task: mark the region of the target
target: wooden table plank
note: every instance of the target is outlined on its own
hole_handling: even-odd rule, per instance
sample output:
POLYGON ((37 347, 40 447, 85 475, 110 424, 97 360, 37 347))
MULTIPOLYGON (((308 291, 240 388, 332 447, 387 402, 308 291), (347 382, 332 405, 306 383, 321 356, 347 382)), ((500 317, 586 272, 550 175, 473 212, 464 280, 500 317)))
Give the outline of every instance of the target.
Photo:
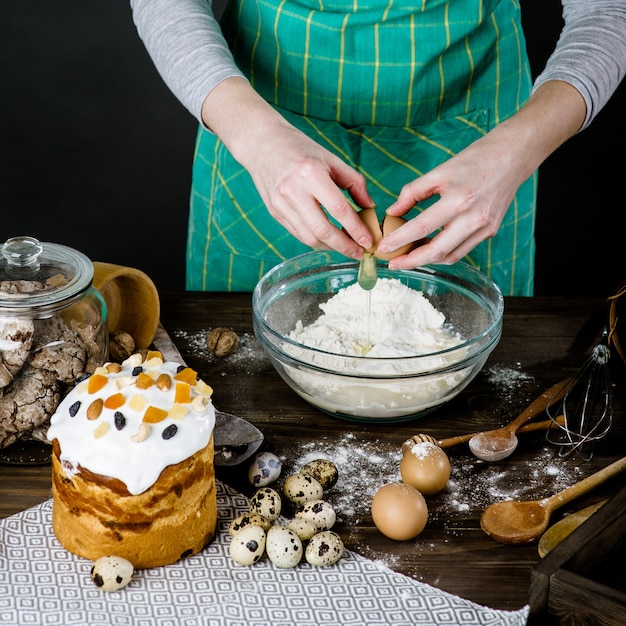
MULTIPOLYGON (((362 479, 373 489, 384 470, 390 476, 396 469, 392 460, 407 437, 421 431, 440 438, 496 427, 510 420, 540 393, 565 376, 576 372, 598 337, 606 316, 606 304, 602 299, 506 298, 502 338, 480 375, 457 399, 415 422, 392 425, 362 425, 333 418, 313 408, 289 389, 272 367, 252 335, 251 294, 221 294, 166 292, 161 294, 161 320, 187 360, 214 389, 214 403, 219 409, 241 415, 259 427, 265 434, 264 448, 285 457, 286 470, 311 448, 351 453, 363 463, 363 450, 372 457, 377 450, 386 468, 372 461, 371 472, 364 470, 362 479), (216 326, 232 327, 240 336, 241 344, 238 352, 222 360, 211 356, 201 343, 207 331, 216 326), (514 384, 505 385, 507 375, 514 384)), ((374 526, 365 501, 359 514, 343 514, 337 526, 348 547, 368 558, 376 559, 409 576, 484 605, 502 609, 516 609, 527 603, 531 567, 539 561, 536 545, 511 547, 493 541, 480 528, 479 518, 487 501, 504 497, 548 496, 559 480, 577 481, 623 455, 622 441, 626 428, 623 385, 625 367, 618 361, 615 379, 615 418, 612 433, 597 445, 595 457, 587 464, 575 458, 561 460, 542 434, 520 436, 520 446, 510 458, 492 465, 476 461, 465 446, 447 451, 456 472, 454 489, 428 498, 430 517, 425 531, 415 541, 396 542, 383 537, 374 526), (455 490, 464 501, 454 502, 455 490)), ((49 493, 49 467, 0 466, 0 516, 6 516, 45 500, 49 493)), ((619 477, 555 514, 554 521, 566 513, 615 493, 619 477)), ((218 469, 218 477, 249 496, 246 468, 218 469)), ((342 498, 340 477, 335 497, 342 498)))

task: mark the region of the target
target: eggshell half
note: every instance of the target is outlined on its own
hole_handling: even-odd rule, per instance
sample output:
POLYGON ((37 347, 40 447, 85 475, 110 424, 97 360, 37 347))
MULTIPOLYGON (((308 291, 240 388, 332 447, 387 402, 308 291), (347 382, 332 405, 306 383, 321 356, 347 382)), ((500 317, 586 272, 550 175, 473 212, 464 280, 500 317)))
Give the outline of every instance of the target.
POLYGON ((395 216, 385 215, 383 221, 379 222, 375 209, 368 208, 361 210, 358 214, 361 219, 373 235, 372 245, 368 248, 365 251, 377 258, 383 260, 388 260, 407 253, 411 251, 415 246, 414 241, 400 248, 389 253, 384 254, 378 251, 378 246, 383 237, 396 230, 407 222, 404 218, 395 216))

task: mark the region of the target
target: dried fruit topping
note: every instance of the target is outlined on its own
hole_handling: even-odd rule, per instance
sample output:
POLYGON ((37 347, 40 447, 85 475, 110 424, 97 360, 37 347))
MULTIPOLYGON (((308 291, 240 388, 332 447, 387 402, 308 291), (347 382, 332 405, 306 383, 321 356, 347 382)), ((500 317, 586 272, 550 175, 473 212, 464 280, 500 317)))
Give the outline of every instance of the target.
POLYGON ((96 439, 100 438, 106 434, 108 432, 109 428, 109 424, 106 422, 101 422, 98 426, 93 432, 93 434, 96 439))
POLYGON ((174 402, 178 404, 188 404, 191 400, 191 389, 189 385, 185 383, 177 383, 176 385, 174 402))
POLYGON ((145 361, 153 361, 155 364, 164 362, 163 361, 163 357, 160 351, 152 350, 148 350, 145 357, 145 361))
POLYGON ((140 412, 146 407, 147 401, 143 395, 139 394, 135 394, 129 401, 128 406, 133 410, 140 412))
POLYGON ((114 415, 114 420, 115 428, 119 431, 123 429, 125 427, 126 423, 126 419, 123 413, 118 411, 116 411, 114 415))
POLYGON ((171 424, 163 430, 162 435, 163 440, 168 440, 172 438, 177 432, 178 428, 175 424, 171 424))
POLYGON ((122 406, 125 402, 125 396, 121 393, 117 393, 108 397, 104 402, 104 407, 108 409, 114 410, 122 406))
POLYGON ((89 378, 88 385, 88 393, 93 394, 100 390, 107 384, 108 380, 106 376, 96 373, 95 373, 89 378))
POLYGON ((178 381, 185 382, 191 386, 195 386, 197 379, 197 372, 189 367, 183 367, 173 378, 178 381))
POLYGON ((149 405, 146 410, 143 417, 143 422, 150 423, 157 423, 165 419, 168 415, 168 411, 149 405))
POLYGON ((79 410, 81 405, 81 401, 76 401, 70 406, 68 410, 71 417, 75 417, 79 410))
POLYGON ((154 380, 147 374, 141 371, 137 376, 136 387, 140 389, 146 389, 150 387, 154 384, 154 380))

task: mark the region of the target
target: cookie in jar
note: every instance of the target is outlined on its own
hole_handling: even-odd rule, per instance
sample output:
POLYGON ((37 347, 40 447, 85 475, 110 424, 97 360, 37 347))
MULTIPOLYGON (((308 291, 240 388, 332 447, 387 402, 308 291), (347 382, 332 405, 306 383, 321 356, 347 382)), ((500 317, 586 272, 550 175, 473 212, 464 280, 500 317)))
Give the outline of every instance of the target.
POLYGON ((17 441, 34 439, 44 441, 50 418, 63 397, 73 385, 105 362, 108 354, 108 333, 106 321, 106 306, 101 295, 92 285, 93 265, 89 258, 75 249, 54 243, 41 242, 32 237, 21 236, 9 239, 0 246, 0 448, 6 448, 17 441))

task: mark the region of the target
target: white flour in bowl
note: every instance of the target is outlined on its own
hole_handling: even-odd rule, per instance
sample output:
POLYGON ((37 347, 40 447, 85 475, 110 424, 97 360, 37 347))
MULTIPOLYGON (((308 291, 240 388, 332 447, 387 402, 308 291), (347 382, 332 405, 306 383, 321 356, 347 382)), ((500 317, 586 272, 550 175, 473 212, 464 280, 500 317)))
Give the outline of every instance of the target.
POLYGON ((367 291, 355 284, 341 290, 325 303, 319 305, 324 314, 305 327, 300 320, 288 337, 298 343, 334 354, 374 357, 399 357, 423 355, 447 349, 461 343, 461 339, 445 325, 445 316, 430 303, 423 293, 407 287, 397 279, 380 278, 372 290, 367 291))
POLYGON ((284 352, 317 369, 286 365, 283 372, 295 383, 295 391, 308 401, 325 410, 350 416, 389 418, 412 415, 438 405, 459 393, 473 372, 481 368, 483 361, 458 369, 432 374, 428 373, 462 362, 467 356, 466 348, 453 349, 463 343, 463 339, 446 324, 445 316, 430 303, 423 293, 410 288, 397 279, 381 278, 372 290, 367 291, 355 284, 341 290, 320 307, 322 314, 312 324, 304 325, 300 320, 289 335, 291 340, 314 351, 285 343, 284 352))

